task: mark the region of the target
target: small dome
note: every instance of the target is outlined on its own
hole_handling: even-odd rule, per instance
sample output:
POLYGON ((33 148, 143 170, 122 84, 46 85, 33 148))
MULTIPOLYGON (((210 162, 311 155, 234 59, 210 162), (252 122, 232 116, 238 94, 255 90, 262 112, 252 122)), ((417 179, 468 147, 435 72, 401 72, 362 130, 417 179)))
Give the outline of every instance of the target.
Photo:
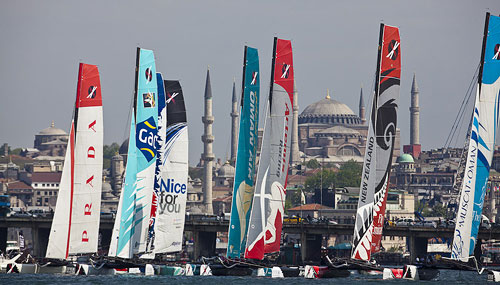
POLYGON ((235 175, 235 169, 234 167, 230 165, 229 161, 226 161, 225 164, 220 167, 218 171, 218 176, 221 177, 234 177, 235 175))
POLYGON ((396 162, 399 163, 414 163, 414 161, 413 157, 409 154, 403 154, 398 157, 396 162))
POLYGON ((112 187, 110 183, 106 182, 103 182, 102 185, 102 190, 103 192, 107 191, 111 192, 112 191, 112 187))
POLYGON ((40 135, 67 135, 67 134, 64 130, 57 128, 54 126, 54 122, 52 120, 51 126, 42 130, 37 134, 40 135))
POLYGON ((353 111, 345 104, 335 100, 327 97, 306 107, 300 116, 311 115, 355 115, 353 111))
POLYGON ((129 139, 126 139, 121 145, 119 149, 119 154, 123 154, 127 155, 128 153, 128 149, 129 139))

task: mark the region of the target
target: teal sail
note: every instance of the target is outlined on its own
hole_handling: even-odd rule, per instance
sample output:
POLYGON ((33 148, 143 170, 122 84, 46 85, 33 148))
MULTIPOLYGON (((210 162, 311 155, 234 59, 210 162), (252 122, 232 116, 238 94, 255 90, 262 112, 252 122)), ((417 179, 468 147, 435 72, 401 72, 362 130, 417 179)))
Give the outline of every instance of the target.
POLYGON ((235 176, 229 231, 227 256, 231 258, 238 258, 245 252, 246 238, 250 216, 251 205, 253 200, 254 188, 255 163, 258 140, 259 97, 260 92, 259 69, 258 50, 250 47, 245 46, 241 107, 241 113, 239 131, 235 176))
POLYGON ((157 82, 155 62, 153 51, 137 48, 136 82, 130 132, 128 153, 124 187, 121 194, 119 209, 119 216, 118 233, 116 249, 109 249, 113 254, 119 257, 130 258, 135 254, 144 253, 146 249, 148 226, 151 209, 157 151, 155 145, 158 121, 157 106, 157 82))

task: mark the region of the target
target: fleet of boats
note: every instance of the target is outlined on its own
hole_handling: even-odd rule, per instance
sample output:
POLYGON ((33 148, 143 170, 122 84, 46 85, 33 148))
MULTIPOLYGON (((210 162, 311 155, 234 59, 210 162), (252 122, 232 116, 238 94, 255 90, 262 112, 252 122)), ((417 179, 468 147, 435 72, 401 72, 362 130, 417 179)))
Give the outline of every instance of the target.
MULTIPOLYGON (((266 102, 263 140, 258 165, 257 158, 260 94, 259 50, 246 46, 244 52, 238 145, 226 257, 207 257, 202 263, 180 266, 155 263, 155 257, 162 254, 178 252, 182 249, 188 176, 188 134, 185 104, 180 81, 165 80, 157 70, 153 51, 137 48, 135 85, 125 175, 108 256, 97 256, 102 182, 103 126, 101 85, 97 66, 80 63, 76 100, 58 198, 49 238, 46 257, 35 262, 19 262, 20 255, 0 263, 2 271, 23 273, 65 273, 70 270, 77 274, 109 274, 132 273, 170 275, 250 275, 280 277, 302 276, 308 278, 347 277, 354 268, 368 274, 378 273, 385 279, 431 279, 437 276, 439 268, 412 263, 402 268, 385 268, 374 263, 373 256, 380 248, 396 131, 401 73, 401 43, 398 27, 381 24, 375 82, 353 238, 350 259, 330 259, 327 255, 322 265, 312 264, 304 267, 276 266, 269 257, 280 251, 287 181, 289 171, 294 93, 294 67, 291 41, 274 38, 270 88, 266 102)), ((450 259, 441 260, 447 266, 484 272, 473 258, 499 119, 500 101, 500 18, 487 13, 476 96, 467 143, 468 150, 450 259)), ((499 281, 500 273, 489 270, 493 279, 499 281)))

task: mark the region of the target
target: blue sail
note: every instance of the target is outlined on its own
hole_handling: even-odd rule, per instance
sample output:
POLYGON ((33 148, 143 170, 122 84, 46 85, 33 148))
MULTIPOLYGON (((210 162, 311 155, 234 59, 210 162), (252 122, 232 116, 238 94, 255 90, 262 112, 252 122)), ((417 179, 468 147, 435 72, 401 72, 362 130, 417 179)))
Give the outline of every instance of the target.
POLYGON ((488 13, 486 17, 486 26, 483 44, 483 51, 475 101, 468 153, 458 210, 451 256, 452 258, 467 261, 474 252, 479 228, 481 221, 483 204, 494 150, 496 134, 499 121, 500 73, 500 17, 492 16, 488 13))
POLYGON ((241 113, 239 131, 235 176, 229 231, 227 256, 233 258, 239 258, 245 250, 248 227, 252 205, 254 190, 255 163, 258 140, 259 97, 260 90, 258 50, 250 47, 245 47, 245 54, 243 76, 243 90, 241 102, 241 113))
POLYGON ((138 48, 137 53, 136 80, 136 88, 134 100, 134 106, 130 129, 129 148, 125 178, 125 183, 122 193, 121 213, 116 256, 130 258, 135 254, 146 252, 147 234, 151 207, 156 161, 156 148, 155 143, 157 132, 158 117, 157 104, 157 82, 154 55, 152 51, 138 48))

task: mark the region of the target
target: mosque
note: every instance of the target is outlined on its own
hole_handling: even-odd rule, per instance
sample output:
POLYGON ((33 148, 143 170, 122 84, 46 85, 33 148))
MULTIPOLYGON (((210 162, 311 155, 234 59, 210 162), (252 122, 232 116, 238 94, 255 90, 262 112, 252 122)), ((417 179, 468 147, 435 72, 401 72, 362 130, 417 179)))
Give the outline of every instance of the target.
MULTIPOLYGON (((331 98, 328 89, 326 97, 306 107, 298 117, 298 141, 300 152, 300 157, 305 160, 316 159, 322 163, 330 163, 339 164, 351 160, 362 163, 365 151, 365 147, 368 130, 367 121, 365 117, 365 108, 362 88, 359 99, 359 111, 357 115, 345 104, 331 98)), ((400 134, 399 129, 397 129, 393 161, 400 155, 400 134)))

